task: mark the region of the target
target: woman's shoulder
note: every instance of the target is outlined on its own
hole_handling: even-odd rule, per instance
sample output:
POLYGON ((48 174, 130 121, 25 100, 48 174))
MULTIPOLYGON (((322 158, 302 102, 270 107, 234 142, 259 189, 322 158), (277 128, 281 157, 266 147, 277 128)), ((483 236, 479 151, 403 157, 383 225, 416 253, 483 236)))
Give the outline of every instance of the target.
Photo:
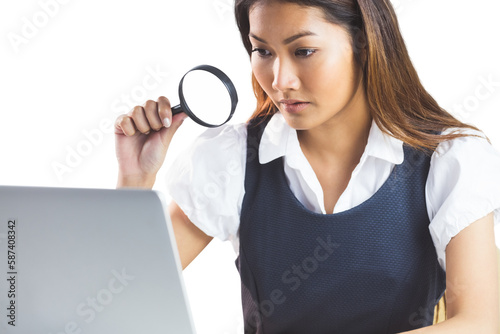
POLYGON ((440 134, 444 135, 451 134, 463 134, 465 135, 448 140, 441 141, 434 152, 434 156, 439 157, 449 154, 459 153, 463 155, 465 151, 481 149, 478 153, 488 153, 494 155, 498 153, 488 140, 487 136, 482 131, 478 131, 470 128, 454 128, 456 127, 446 129, 440 134))
POLYGON ((442 132, 442 134, 458 133, 467 134, 467 136, 463 136, 443 141, 437 146, 431 158, 428 183, 434 194, 449 194, 458 189, 463 196, 477 196, 479 192, 488 190, 488 196, 492 191, 496 196, 500 191, 500 151, 493 146, 483 132, 472 129, 464 128, 449 128, 442 132), (493 184, 498 187, 496 189, 491 187, 493 184))
POLYGON ((203 165, 207 167, 212 166, 215 168, 236 156, 240 156, 244 150, 246 146, 247 128, 245 123, 238 123, 236 124, 226 124, 219 127, 206 129, 192 141, 190 145, 181 153, 179 158, 183 160, 189 160, 194 164, 203 165))
POLYGON ((440 177, 447 179, 453 178, 456 181, 466 182, 470 180, 491 178, 492 181, 500 180, 500 151, 492 145, 488 138, 483 132, 468 128, 448 128, 441 134, 454 134, 458 133, 466 135, 440 142, 431 157, 431 168, 430 173, 439 172, 440 177))
POLYGON ((439 144, 432 156, 426 188, 427 207, 431 223, 429 228, 438 252, 438 257, 444 268, 445 262, 445 255, 444 251, 449 241, 464 228, 493 211, 495 215, 495 224, 500 224, 500 153, 487 139, 484 133, 473 129, 451 128, 442 132, 443 134, 454 133, 463 133, 468 135, 444 141, 439 144))
POLYGON ((238 123, 236 124, 225 124, 218 127, 205 129, 197 138, 195 138, 191 145, 191 149, 198 150, 204 150, 216 154, 221 151, 221 147, 225 149, 236 146, 241 146, 246 141, 247 131, 246 123, 238 123))
POLYGON ((208 128, 202 132, 198 139, 211 140, 237 140, 241 139, 246 138, 247 130, 247 123, 236 123, 234 124, 225 124, 221 126, 212 128, 208 128))
POLYGON ((192 142, 187 149, 182 151, 173 162, 168 170, 166 181, 168 192, 173 200, 177 203, 193 223, 208 235, 225 240, 236 235, 239 223, 239 213, 244 191, 243 183, 244 177, 246 144, 246 123, 224 125, 220 127, 207 129, 192 142))

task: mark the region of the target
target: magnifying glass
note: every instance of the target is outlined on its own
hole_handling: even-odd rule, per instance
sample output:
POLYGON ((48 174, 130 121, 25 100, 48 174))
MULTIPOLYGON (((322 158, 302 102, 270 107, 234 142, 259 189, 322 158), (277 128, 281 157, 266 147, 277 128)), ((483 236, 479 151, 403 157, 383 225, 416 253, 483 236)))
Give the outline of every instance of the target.
POLYGON ((216 67, 209 65, 199 65, 188 71, 181 79, 178 90, 180 103, 172 108, 173 115, 183 112, 200 125, 207 127, 217 127, 223 125, 231 119, 237 106, 238 100, 236 89, 228 76, 216 67))

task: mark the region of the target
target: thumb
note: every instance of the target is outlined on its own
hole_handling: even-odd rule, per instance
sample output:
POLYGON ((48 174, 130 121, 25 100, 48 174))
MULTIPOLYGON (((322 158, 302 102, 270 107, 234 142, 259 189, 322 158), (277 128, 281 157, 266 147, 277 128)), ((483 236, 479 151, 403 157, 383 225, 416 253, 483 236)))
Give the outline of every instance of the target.
POLYGON ((172 123, 168 128, 164 127, 162 128, 160 132, 162 136, 162 142, 168 147, 175 133, 184 121, 187 117, 188 118, 187 114, 186 114, 182 112, 182 113, 177 114, 172 117, 172 123))

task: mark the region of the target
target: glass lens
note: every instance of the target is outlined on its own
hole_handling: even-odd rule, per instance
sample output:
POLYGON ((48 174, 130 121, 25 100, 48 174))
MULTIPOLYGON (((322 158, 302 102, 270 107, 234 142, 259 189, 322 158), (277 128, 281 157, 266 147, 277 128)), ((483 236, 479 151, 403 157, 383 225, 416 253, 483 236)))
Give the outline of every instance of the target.
POLYGON ((182 88, 185 100, 187 105, 193 114, 201 120, 209 124, 218 125, 226 121, 231 111, 231 99, 228 91, 223 82, 211 73, 203 70, 194 70, 185 75, 182 88))

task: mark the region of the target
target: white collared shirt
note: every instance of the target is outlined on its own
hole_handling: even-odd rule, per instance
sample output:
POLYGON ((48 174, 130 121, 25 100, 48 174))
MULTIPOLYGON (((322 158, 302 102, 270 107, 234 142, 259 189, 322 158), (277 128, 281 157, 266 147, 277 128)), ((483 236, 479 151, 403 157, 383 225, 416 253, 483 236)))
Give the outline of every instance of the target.
MULTIPOLYGON (((169 169, 167 177, 167 188, 170 195, 194 224, 208 235, 232 242, 238 252, 238 230, 244 191, 244 182, 246 159, 246 123, 207 129, 192 145, 190 149, 180 155, 169 169)), ((462 137, 440 143, 431 157, 430 168, 425 188, 427 211, 430 221, 429 229, 441 266, 445 269, 445 249, 449 241, 465 227, 493 211, 496 228, 500 222, 500 154, 484 138, 462 137)), ((311 166, 301 150, 296 131, 287 124, 281 114, 277 113, 270 120, 264 131, 259 149, 259 163, 264 164, 280 157, 284 157, 284 171, 292 192, 305 207, 317 213, 326 213, 322 188, 311 166)), ((367 144, 358 164, 353 171, 348 184, 335 205, 333 213, 345 211, 366 201, 382 186, 396 164, 402 163, 404 159, 403 142, 382 132, 373 120, 367 144)), ((462 128, 460 131, 485 136, 480 132, 462 128)), ((451 133, 453 129, 447 129, 444 133, 451 133)))

